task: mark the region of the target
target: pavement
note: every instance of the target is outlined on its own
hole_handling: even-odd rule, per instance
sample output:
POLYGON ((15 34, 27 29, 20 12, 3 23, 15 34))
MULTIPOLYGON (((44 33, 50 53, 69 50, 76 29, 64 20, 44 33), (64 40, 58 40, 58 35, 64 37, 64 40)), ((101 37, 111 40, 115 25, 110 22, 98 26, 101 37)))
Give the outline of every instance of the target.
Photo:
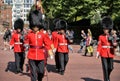
MULTIPOLYGON (((55 64, 54 60, 52 60, 48 58, 48 61, 47 70, 45 70, 45 75, 43 79, 43 81, 103 81, 103 75, 101 61, 100 57, 99 59, 96 59, 95 57, 96 51, 94 51, 94 55, 93 57, 87 56, 82 56, 84 52, 80 53, 77 53, 78 48, 79 50, 79 45, 72 45, 74 49, 74 50, 73 54, 71 51, 69 54, 69 61, 66 68, 65 74, 63 75, 58 74, 55 69, 55 64)), ((28 60, 27 59, 27 58, 25 60, 24 69, 23 73, 15 74, 15 72, 14 55, 13 50, 3 50, 3 42, 1 34, 0 37, 0 81, 30 81, 30 72, 26 72, 26 65, 28 60)), ((111 74, 110 79, 111 77, 111 81, 120 81, 120 56, 115 56, 114 61, 114 69, 111 74)), ((95 47, 94 50, 96 49, 95 47)), ((25 55, 27 56, 27 54, 25 55)))

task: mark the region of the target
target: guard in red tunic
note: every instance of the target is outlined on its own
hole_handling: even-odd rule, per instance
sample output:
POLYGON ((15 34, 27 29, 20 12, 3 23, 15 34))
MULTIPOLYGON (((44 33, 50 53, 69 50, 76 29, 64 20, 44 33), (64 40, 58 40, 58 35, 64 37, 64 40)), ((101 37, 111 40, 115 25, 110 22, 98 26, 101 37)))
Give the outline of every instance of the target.
POLYGON ((110 33, 110 31, 113 27, 113 23, 110 17, 108 16, 107 16, 103 18, 101 24, 102 22, 103 30, 104 34, 100 35, 99 38, 97 50, 97 56, 98 58, 100 54, 101 58, 103 68, 104 80, 105 81, 110 81, 110 75, 113 69, 113 64, 114 52, 116 45, 117 47, 116 39, 111 35, 110 35, 109 31, 110 33))
MULTIPOLYGON (((45 29, 45 25, 44 28, 40 29, 40 33, 41 31, 46 37, 46 38, 50 45, 51 50, 48 51, 46 46, 44 46, 44 50, 45 60, 45 66, 47 63, 47 59, 49 55, 48 56, 48 52, 53 52, 54 47, 53 43, 48 34, 47 30, 45 29)), ((50 58, 53 59, 53 57, 50 58)), ((43 43, 43 45, 44 45, 44 44, 43 43)))
POLYGON ((68 44, 72 42, 72 38, 71 41, 67 35, 66 34, 66 30, 65 32, 66 27, 67 26, 63 25, 63 21, 62 21, 59 23, 60 27, 59 25, 60 29, 59 34, 57 36, 57 49, 59 61, 59 71, 61 75, 65 75, 64 74, 66 68, 67 62, 68 64, 69 57, 68 53, 69 52, 68 45, 68 44))
POLYGON ((53 32, 52 33, 52 41, 54 45, 55 49, 56 47, 56 41, 59 29, 60 28, 55 28, 53 32))
POLYGON ((35 81, 39 80, 37 81, 42 81, 42 80, 44 76, 45 61, 44 48, 45 47, 48 51, 50 55, 51 59, 53 57, 53 53, 52 53, 50 45, 51 45, 49 42, 48 38, 43 32, 39 32, 41 31, 39 30, 43 28, 41 21, 42 21, 42 15, 40 11, 39 10, 39 5, 37 5, 36 10, 30 12, 29 17, 29 21, 31 32, 29 32, 25 38, 25 46, 28 45, 29 45, 28 54, 27 59, 28 57, 29 63, 29 64, 31 75, 31 81, 35 81))
POLYGON ((57 37, 59 30, 59 28, 55 28, 55 29, 52 33, 52 40, 55 50, 54 48, 55 55, 55 59, 56 71, 59 71, 60 67, 59 66, 59 59, 57 49, 57 37))
POLYGON ((24 24, 23 20, 21 19, 17 19, 14 24, 14 29, 15 27, 16 32, 14 32, 10 41, 10 48, 11 50, 14 46, 15 59, 16 71, 17 69, 16 73, 22 72, 23 71, 23 67, 25 56, 24 46, 22 45, 24 45, 23 41, 24 39, 24 35, 22 33, 23 28, 24 24))

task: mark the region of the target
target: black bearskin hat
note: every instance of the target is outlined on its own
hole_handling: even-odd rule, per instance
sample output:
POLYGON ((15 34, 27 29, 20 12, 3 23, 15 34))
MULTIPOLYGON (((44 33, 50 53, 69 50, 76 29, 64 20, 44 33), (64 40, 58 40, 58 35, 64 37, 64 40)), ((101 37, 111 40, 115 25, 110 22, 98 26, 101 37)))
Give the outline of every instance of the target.
POLYGON ((103 17, 103 18, 101 22, 102 27, 105 29, 112 29, 113 27, 113 22, 111 18, 112 17, 107 16, 103 17))
POLYGON ((45 22, 44 20, 43 27, 44 25, 44 30, 49 30, 49 26, 50 28, 49 24, 50 22, 46 20, 45 22))
POLYGON ((14 23, 14 27, 15 31, 16 29, 20 29, 23 30, 24 25, 24 21, 23 20, 19 18, 20 19, 17 19, 14 23))
POLYGON ((67 22, 63 20, 58 20, 56 23, 56 28, 60 29, 61 31, 61 29, 64 30, 67 28, 67 22))
POLYGON ((37 27, 41 29, 42 27, 43 29, 42 21, 43 23, 42 18, 42 13, 40 11, 36 10, 32 11, 31 11, 29 15, 29 23, 30 29, 31 29, 36 26, 37 27))

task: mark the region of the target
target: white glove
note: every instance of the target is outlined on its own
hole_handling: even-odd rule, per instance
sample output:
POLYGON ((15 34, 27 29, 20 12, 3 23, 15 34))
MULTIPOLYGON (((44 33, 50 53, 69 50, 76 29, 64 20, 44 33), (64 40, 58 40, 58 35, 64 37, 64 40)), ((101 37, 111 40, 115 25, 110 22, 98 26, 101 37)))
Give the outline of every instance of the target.
POLYGON ((25 51, 28 51, 29 47, 29 45, 24 45, 25 49, 25 51))
POLYGON ((45 19, 45 15, 43 13, 42 17, 43 21, 45 19))
POLYGON ((10 46, 10 50, 14 49, 13 48, 13 46, 10 46))
POLYGON ((50 59, 53 59, 55 57, 52 55, 51 54, 50 59))
POLYGON ((101 57, 100 56, 99 52, 97 52, 96 57, 97 58, 101 57))
POLYGON ((54 48, 53 51, 54 55, 56 51, 56 48, 54 48))

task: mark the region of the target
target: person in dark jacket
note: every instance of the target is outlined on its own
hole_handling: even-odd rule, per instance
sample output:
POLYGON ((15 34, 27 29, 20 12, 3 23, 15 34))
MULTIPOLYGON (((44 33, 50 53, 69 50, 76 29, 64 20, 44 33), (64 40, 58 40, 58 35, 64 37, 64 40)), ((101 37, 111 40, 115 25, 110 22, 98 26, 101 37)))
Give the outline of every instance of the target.
POLYGON ((3 36, 4 44, 4 50, 7 50, 7 46, 9 46, 9 42, 11 38, 11 32, 9 28, 7 26, 5 29, 5 32, 3 36))

